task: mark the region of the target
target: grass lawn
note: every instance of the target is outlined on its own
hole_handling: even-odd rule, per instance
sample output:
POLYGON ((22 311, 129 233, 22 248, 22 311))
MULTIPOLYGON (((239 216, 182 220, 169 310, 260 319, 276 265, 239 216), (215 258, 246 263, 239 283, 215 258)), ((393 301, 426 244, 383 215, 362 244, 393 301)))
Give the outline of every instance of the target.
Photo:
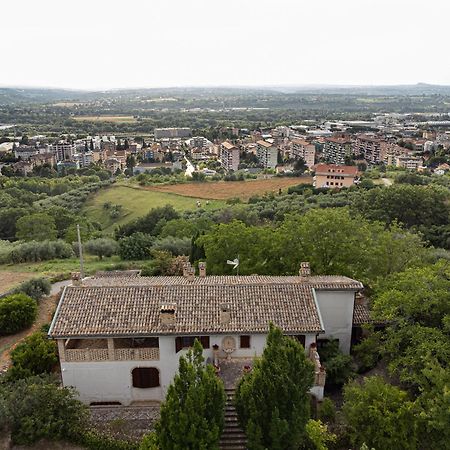
MULTIPOLYGON (((170 204, 178 211, 191 210, 196 209, 196 204, 197 198, 187 197, 171 193, 148 190, 138 187, 133 187, 121 185, 116 185, 101 190, 89 198, 83 210, 90 218, 100 223, 105 231, 112 232, 117 225, 123 224, 144 215, 152 209, 170 204), (109 210, 105 210, 103 206, 107 201, 122 206, 121 216, 116 219, 111 219, 109 210)), ((216 209, 221 207, 225 204, 223 201, 211 200, 208 205, 199 197, 202 204, 202 208, 209 209, 216 209)))
MULTIPOLYGON (((78 257, 69 259, 62 259, 31 263, 10 264, 0 265, 0 281, 7 277, 12 280, 16 276, 16 284, 29 278, 43 276, 52 277, 65 275, 69 278, 71 272, 80 271, 80 265, 78 257)), ((84 268, 86 275, 91 275, 100 270, 105 270, 124 266, 128 268, 134 267, 139 268, 147 262, 143 261, 121 261, 119 257, 115 256, 99 260, 98 257, 90 255, 84 255, 84 268)), ((14 287, 11 284, 9 288, 14 287)))

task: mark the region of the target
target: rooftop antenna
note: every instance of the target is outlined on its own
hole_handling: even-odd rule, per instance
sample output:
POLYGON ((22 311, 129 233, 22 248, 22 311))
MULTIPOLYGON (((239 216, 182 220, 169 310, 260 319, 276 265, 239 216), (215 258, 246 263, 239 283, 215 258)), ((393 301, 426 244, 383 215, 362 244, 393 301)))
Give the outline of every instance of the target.
POLYGON ((227 260, 227 264, 232 265, 233 265, 233 269, 236 269, 237 271, 236 275, 239 276, 239 255, 233 260, 227 260))
POLYGON ((79 224, 77 224, 77 229, 78 245, 79 249, 80 267, 80 275, 81 281, 84 277, 84 269, 83 256, 82 245, 81 241, 80 228, 79 224))

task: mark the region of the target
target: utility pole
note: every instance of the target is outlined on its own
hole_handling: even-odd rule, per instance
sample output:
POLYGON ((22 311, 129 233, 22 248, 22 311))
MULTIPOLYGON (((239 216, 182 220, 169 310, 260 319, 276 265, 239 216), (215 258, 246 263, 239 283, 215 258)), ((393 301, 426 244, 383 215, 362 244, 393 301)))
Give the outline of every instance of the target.
POLYGON ((80 275, 81 281, 84 277, 84 271, 83 256, 82 245, 81 241, 80 228, 79 224, 77 224, 77 228, 78 244, 79 249, 80 267, 80 275))

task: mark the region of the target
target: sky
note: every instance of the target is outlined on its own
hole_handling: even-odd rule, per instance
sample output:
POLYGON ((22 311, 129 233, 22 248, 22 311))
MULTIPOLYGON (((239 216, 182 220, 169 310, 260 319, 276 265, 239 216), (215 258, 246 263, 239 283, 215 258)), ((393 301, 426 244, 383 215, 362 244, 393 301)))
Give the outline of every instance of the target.
POLYGON ((2 58, 0 86, 32 86, 86 89, 106 89, 139 87, 316 85, 321 84, 344 85, 414 84, 418 82, 450 85, 449 26, 450 4, 447 0, 145 0, 0 0, 0 54, 2 58))

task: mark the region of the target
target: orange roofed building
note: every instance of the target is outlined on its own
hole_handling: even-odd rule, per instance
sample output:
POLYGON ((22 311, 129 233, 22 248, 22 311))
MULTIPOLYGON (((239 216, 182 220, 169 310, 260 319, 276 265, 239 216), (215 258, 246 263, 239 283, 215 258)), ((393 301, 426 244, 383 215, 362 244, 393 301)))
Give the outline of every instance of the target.
POLYGON ((314 187, 319 188, 336 188, 349 187, 356 183, 358 179, 358 170, 356 166, 349 166, 329 164, 319 164, 315 166, 314 187))

